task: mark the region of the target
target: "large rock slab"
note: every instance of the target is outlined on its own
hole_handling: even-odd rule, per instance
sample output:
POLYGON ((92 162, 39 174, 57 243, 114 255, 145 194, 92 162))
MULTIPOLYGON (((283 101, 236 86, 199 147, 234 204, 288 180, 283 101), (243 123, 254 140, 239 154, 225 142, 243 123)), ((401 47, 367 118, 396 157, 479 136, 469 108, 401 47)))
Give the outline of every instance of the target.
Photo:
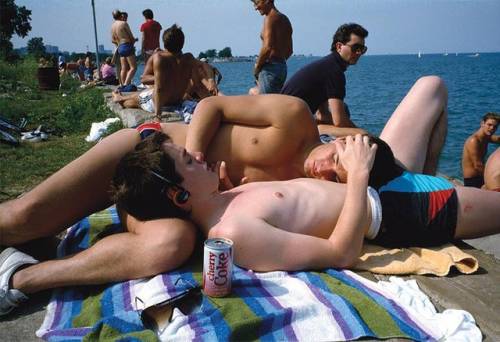
MULTIPOLYGON (((134 127, 146 122, 151 122, 155 118, 154 114, 143 110, 138 108, 128 109, 130 108, 124 108, 119 104, 112 101, 112 93, 104 93, 105 101, 109 109, 115 113, 121 120, 124 126, 129 128, 134 127)), ((177 113, 171 112, 162 112, 162 122, 183 121, 183 117, 177 113)), ((125 95, 128 93, 122 93, 125 95)))

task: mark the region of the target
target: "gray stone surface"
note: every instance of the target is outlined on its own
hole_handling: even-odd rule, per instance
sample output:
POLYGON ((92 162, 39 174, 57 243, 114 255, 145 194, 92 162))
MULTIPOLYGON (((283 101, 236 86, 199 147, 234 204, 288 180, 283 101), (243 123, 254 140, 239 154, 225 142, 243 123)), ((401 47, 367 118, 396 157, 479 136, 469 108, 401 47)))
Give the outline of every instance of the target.
POLYGON ((481 238, 465 240, 464 241, 477 249, 481 250, 488 254, 492 254, 496 259, 500 260, 500 233, 495 235, 489 236, 481 238))
MULTIPOLYGON (((154 114, 137 108, 132 109, 124 108, 119 104, 112 101, 112 96, 111 92, 109 93, 105 93, 104 97, 108 107, 121 119, 124 126, 127 127, 135 127, 145 122, 151 122, 154 118, 154 114)), ((164 111, 162 114, 162 122, 182 121, 183 119, 179 114, 171 112, 164 111)), ((125 95, 128 93, 122 93, 125 95)))
POLYGON ((6 342, 17 341, 23 342, 28 341, 40 341, 35 334, 43 322, 46 311, 45 309, 50 299, 50 291, 45 291, 45 292, 32 296, 22 307, 7 316, 0 318, 0 341, 6 342))

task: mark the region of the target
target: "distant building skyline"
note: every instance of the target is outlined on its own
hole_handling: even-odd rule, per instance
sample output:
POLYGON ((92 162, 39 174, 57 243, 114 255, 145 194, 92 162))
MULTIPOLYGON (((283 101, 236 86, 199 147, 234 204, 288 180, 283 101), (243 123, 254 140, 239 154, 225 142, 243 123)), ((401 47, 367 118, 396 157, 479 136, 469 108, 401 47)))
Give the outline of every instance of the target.
MULTIPOLYGON (((339 25, 346 22, 356 22, 368 29, 369 35, 366 41, 369 55, 392 54, 443 53, 500 52, 500 19, 500 0, 307 0, 275 0, 276 7, 288 16, 293 26, 294 55, 321 55, 328 54, 333 34, 339 25)), ((175 23, 181 25, 186 35, 185 51, 195 54, 212 48, 219 50, 230 45, 234 56, 250 56, 258 54, 261 42, 259 38, 263 17, 255 11, 250 1, 219 0, 188 0, 169 2, 157 0, 120 0, 112 2, 95 0, 98 37, 98 43, 108 50, 113 48, 110 41, 111 11, 116 8, 127 11, 129 15, 129 24, 134 35, 140 39, 135 48, 140 49, 141 34, 139 28, 143 21, 142 10, 151 8, 164 29, 175 23)), ((26 38, 13 37, 12 41, 15 47, 25 46, 29 38, 42 37, 46 44, 56 46, 63 50, 82 52, 95 49, 93 23, 90 1, 38 0, 16 0, 16 4, 32 10, 32 30, 26 38)))

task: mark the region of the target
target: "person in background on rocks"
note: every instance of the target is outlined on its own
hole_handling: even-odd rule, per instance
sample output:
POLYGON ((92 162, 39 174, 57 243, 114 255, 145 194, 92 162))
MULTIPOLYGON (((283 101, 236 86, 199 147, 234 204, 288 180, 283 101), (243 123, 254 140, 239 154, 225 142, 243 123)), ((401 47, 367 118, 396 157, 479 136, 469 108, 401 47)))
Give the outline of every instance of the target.
POLYGON ((480 128, 475 133, 468 137, 464 144, 462 160, 462 166, 464 181, 464 185, 480 188, 484 185, 484 161, 487 151, 488 143, 492 142, 493 143, 500 144, 500 135, 493 135, 496 131, 500 120, 500 115, 491 112, 484 115, 480 123, 480 128))
POLYGON ((142 45, 141 52, 144 59, 144 63, 146 64, 148 60, 157 49, 159 49, 159 38, 162 27, 157 21, 153 20, 153 13, 151 9, 145 9, 142 13, 146 21, 141 25, 140 30, 142 33, 142 45))
POLYGON ((263 27, 261 34, 262 45, 256 62, 254 68, 254 74, 257 85, 249 90, 250 95, 274 93, 279 93, 287 77, 287 68, 286 61, 293 54, 292 32, 293 32, 291 24, 287 16, 277 10, 274 4, 274 0, 252 0, 255 10, 265 17, 263 27))
POLYGON ((500 147, 498 147, 495 152, 492 153, 488 159, 485 166, 484 177, 484 189, 500 192, 500 147))
POLYGON ((90 52, 89 54, 88 52, 84 61, 84 66, 83 70, 84 78, 85 81, 89 82, 94 80, 93 73, 95 67, 92 61, 90 52))
POLYGON ((118 10, 114 10, 112 13, 114 20, 111 29, 112 42, 117 46, 117 51, 120 58, 121 69, 120 76, 120 83, 124 86, 131 84, 137 68, 136 63, 134 43, 137 39, 133 35, 123 15, 125 13, 118 10))
POLYGON ((101 74, 102 80, 105 84, 112 85, 117 85, 118 81, 116 77, 116 72, 114 67, 111 63, 111 57, 107 57, 104 64, 101 67, 101 74))
POLYGON ((298 97, 302 99, 308 104, 312 114, 316 116, 317 123, 332 125, 339 127, 349 127, 356 128, 349 116, 344 103, 346 81, 344 71, 351 65, 355 65, 359 59, 367 50, 365 39, 368 35, 368 31, 358 24, 354 23, 340 25, 334 35, 330 54, 301 68, 285 84, 280 93, 298 97))
MULTIPOLYGON (((192 83, 196 84, 201 83, 203 75, 198 74, 200 67, 200 63, 205 64, 208 68, 213 69, 206 63, 201 62, 195 59, 191 53, 182 53, 185 38, 181 28, 174 24, 164 32, 162 37, 165 49, 154 53, 146 65, 144 73, 140 80, 145 84, 153 84, 153 88, 123 96, 120 92, 113 92, 113 101, 120 104, 126 108, 141 108, 146 111, 155 113, 155 120, 161 120, 162 107, 167 106, 176 106, 182 104, 183 100, 190 98, 187 95, 189 90, 193 89, 192 83)), ((214 79, 213 70, 210 78, 214 79)))

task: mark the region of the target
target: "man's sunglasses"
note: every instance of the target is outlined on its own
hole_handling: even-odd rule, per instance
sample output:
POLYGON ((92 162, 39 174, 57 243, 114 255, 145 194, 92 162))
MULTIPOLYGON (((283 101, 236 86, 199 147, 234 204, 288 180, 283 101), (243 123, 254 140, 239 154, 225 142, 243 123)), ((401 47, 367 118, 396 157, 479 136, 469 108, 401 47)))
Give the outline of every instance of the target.
POLYGON ((352 52, 354 53, 365 54, 367 51, 367 46, 366 46, 362 44, 354 44, 352 45, 346 44, 343 45, 349 46, 352 52))

